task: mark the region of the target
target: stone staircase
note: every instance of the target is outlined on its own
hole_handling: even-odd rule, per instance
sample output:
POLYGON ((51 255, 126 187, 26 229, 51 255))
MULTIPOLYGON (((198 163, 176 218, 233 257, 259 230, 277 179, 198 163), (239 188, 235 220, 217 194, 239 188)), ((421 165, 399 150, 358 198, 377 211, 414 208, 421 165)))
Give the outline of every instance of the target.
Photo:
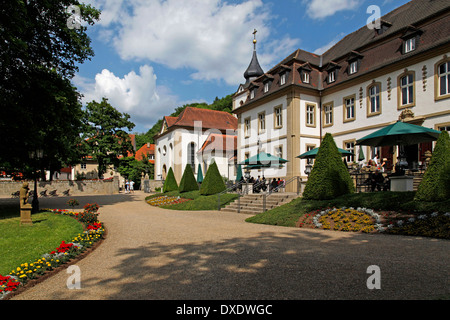
MULTIPOLYGON (((240 198, 240 213, 247 214, 258 214, 263 212, 263 206, 264 208, 263 199, 264 198, 263 194, 250 194, 240 198)), ((266 210, 270 210, 274 208, 288 203, 299 196, 295 193, 274 193, 266 197, 266 210)), ((227 206, 220 210, 226 212, 233 212, 238 213, 238 200, 236 200, 227 206)))

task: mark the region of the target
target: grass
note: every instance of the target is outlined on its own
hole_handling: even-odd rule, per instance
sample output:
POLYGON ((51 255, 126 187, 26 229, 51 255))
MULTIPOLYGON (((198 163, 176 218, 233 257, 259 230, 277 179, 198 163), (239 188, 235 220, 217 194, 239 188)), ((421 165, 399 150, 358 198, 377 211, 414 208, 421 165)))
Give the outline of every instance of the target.
POLYGON ((0 262, 0 274, 4 275, 9 274, 12 270, 23 263, 34 261, 39 258, 44 254, 55 250, 63 240, 67 242, 71 240, 76 235, 83 232, 83 226, 76 220, 68 216, 57 215, 49 212, 43 212, 32 215, 33 225, 29 226, 19 226, 20 219, 19 214, 16 210, 14 218, 8 218, 12 213, 11 208, 2 206, 0 209, 0 216, 4 218, 0 220, 0 253, 1 257, 0 262))
MULTIPOLYGON (((191 200, 183 203, 170 205, 166 206, 161 206, 161 208, 174 210, 187 211, 209 211, 218 209, 218 195, 205 196, 201 195, 199 191, 194 191, 183 193, 176 191, 172 191, 174 192, 161 193, 146 197, 146 201, 152 198, 163 196, 174 197, 178 197, 191 200)), ((236 194, 225 194, 220 196, 221 206, 223 207, 238 198, 236 194)))
POLYGON ((296 199, 288 204, 282 206, 249 218, 245 221, 253 223, 276 225, 290 227, 295 227, 295 223, 305 214, 318 209, 333 207, 363 207, 370 208, 376 211, 381 210, 412 212, 430 213, 435 211, 446 212, 450 212, 450 200, 442 202, 422 202, 414 201, 415 192, 375 192, 373 193, 357 193, 346 195, 330 200, 305 200, 301 198, 296 199))

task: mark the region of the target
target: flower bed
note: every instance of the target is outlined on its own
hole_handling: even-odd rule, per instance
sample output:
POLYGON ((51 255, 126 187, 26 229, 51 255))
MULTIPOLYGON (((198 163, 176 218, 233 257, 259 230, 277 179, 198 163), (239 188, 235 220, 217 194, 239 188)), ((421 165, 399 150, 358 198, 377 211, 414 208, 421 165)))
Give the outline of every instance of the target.
POLYGON ((383 212, 377 213, 371 209, 361 208, 335 208, 323 210, 318 210, 309 213, 300 218, 296 226, 302 228, 311 228, 349 232, 355 232, 372 233, 383 232, 393 234, 425 236, 439 238, 450 239, 450 212, 444 213, 421 214, 390 212, 383 212))
POLYGON ((29 281, 38 278, 47 272, 51 271, 60 266, 84 252, 103 237, 105 230, 103 224, 99 221, 91 221, 87 223, 80 220, 84 212, 77 212, 66 210, 54 209, 50 211, 56 214, 67 215, 76 219, 85 225, 85 231, 79 234, 69 242, 62 241, 59 246, 49 253, 45 254, 40 258, 30 263, 24 263, 11 271, 9 275, 5 276, 0 275, 0 300, 4 298, 9 294, 24 285, 29 281))
POLYGON ((162 196, 158 196, 160 197, 153 198, 147 201, 147 203, 153 206, 159 207, 164 206, 172 205, 181 203, 185 202, 190 201, 189 199, 185 199, 180 197, 174 197, 162 196))

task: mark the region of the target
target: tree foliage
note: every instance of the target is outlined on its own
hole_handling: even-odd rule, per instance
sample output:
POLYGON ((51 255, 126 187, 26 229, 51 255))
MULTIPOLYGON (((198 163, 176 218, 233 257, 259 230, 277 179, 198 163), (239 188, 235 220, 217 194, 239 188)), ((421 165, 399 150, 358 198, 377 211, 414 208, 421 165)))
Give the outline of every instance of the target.
POLYGON ((98 169, 99 177, 103 176, 109 166, 118 166, 120 155, 125 157, 134 152, 130 137, 126 130, 130 131, 134 128, 134 124, 129 120, 130 116, 128 114, 120 112, 110 105, 107 99, 104 97, 100 103, 93 101, 87 104, 85 112, 85 117, 83 137, 87 152, 98 164, 98 169))
POLYGON ((311 173, 309 176, 303 195, 304 199, 315 200, 319 200, 332 199, 342 195, 354 192, 354 184, 335 143, 331 134, 327 133, 324 138, 321 144, 311 173))
POLYGON ((173 172, 172 168, 170 168, 163 186, 163 193, 165 193, 173 191, 178 191, 178 185, 173 172))
POLYGON ((180 180, 179 190, 181 193, 186 192, 192 191, 199 190, 199 188, 194 175, 192 167, 188 164, 187 164, 184 171, 181 181, 180 180))
POLYGON ((215 162, 212 162, 208 169, 205 177, 202 183, 200 190, 200 194, 203 195, 213 195, 221 192, 227 189, 226 188, 226 187, 222 177, 215 162))
POLYGON ((72 164, 75 158, 79 158, 79 149, 75 147, 79 142, 78 138, 81 131, 81 107, 79 95, 69 82, 78 69, 77 65, 93 56, 90 40, 86 32, 88 26, 82 26, 78 29, 68 29, 67 22, 69 15, 66 11, 69 5, 78 5, 81 10, 81 20, 91 26, 99 17, 99 11, 89 6, 81 5, 78 1, 66 0, 11 0, 2 2, 0 9, 0 102, 2 113, 0 120, 0 163, 6 170, 18 170, 24 172, 30 164, 28 153, 37 149, 43 149, 45 157, 38 164, 47 169, 59 169, 64 164, 72 164))
POLYGON ((425 173, 422 181, 420 184, 416 193, 415 200, 421 201, 434 202, 444 201, 450 199, 450 138, 448 132, 443 131, 436 143, 430 163, 425 173))

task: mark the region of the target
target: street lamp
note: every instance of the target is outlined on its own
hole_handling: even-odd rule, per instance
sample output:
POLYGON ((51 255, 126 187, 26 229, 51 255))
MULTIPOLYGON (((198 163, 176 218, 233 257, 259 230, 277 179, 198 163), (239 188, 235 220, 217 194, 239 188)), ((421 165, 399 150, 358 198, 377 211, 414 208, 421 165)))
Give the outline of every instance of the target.
POLYGON ((312 165, 308 163, 305 168, 305 169, 304 173, 309 177, 310 174, 312 170, 312 165))
POLYGON ((37 173, 36 162, 40 163, 39 162, 43 157, 43 150, 41 149, 37 149, 39 150, 31 151, 29 153, 29 158, 33 160, 34 172, 33 177, 34 175, 34 193, 32 203, 32 213, 36 213, 39 212, 39 203, 37 189, 37 173))

